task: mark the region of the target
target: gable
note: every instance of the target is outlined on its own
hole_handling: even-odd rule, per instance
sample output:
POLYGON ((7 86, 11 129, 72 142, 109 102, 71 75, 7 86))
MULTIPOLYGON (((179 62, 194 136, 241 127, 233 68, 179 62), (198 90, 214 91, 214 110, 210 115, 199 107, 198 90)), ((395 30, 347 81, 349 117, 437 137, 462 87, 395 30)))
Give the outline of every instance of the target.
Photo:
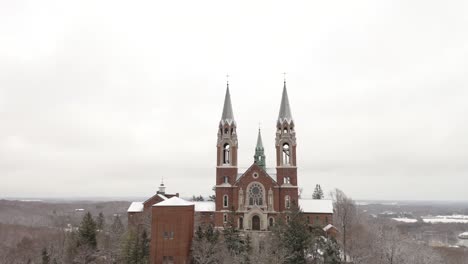
POLYGON ((278 186, 277 182, 264 170, 256 164, 254 162, 236 181, 235 186, 242 185, 247 185, 251 182, 260 182, 264 184, 264 185, 273 186, 278 186))

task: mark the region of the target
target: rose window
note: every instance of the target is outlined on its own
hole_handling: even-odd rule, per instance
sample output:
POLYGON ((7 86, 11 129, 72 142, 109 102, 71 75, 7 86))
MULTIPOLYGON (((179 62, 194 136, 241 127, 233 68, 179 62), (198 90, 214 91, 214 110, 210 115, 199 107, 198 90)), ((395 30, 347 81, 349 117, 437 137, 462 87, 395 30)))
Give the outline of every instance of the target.
POLYGON ((249 205, 263 205, 263 189, 260 184, 255 183, 253 183, 249 190, 249 205))

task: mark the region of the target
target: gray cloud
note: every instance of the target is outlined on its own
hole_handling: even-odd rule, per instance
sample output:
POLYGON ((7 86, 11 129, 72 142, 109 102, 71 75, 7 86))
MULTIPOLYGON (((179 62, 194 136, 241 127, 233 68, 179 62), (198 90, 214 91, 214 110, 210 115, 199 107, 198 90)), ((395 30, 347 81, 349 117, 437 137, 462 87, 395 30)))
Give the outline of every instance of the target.
POLYGON ((185 195, 210 193, 214 180, 216 132, 224 96, 225 74, 229 71, 234 112, 238 124, 240 164, 245 167, 252 163, 257 127, 261 123, 268 166, 274 166, 274 133, 282 86, 282 72, 286 71, 293 115, 297 124, 299 180, 305 194, 311 193, 317 182, 329 190, 338 187, 358 199, 468 199, 466 190, 468 167, 467 77, 468 31, 467 7, 462 0, 442 4, 438 1, 358 1, 279 3, 269 1, 229 3, 191 1, 172 3, 101 1, 69 1, 53 2, 15 1, 0 3, 0 173, 2 181, 0 196, 146 196, 153 193, 163 176, 170 190, 185 195))

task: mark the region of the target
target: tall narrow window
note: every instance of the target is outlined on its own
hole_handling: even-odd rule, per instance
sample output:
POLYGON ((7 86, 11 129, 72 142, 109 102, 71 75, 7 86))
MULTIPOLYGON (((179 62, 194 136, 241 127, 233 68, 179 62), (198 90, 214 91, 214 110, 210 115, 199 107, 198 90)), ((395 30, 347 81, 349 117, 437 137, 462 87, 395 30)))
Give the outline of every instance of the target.
POLYGON ((291 196, 287 195, 285 197, 285 206, 288 210, 290 207, 290 197, 291 196))
POLYGON ((289 164, 290 164, 290 147, 288 143, 284 143, 286 144, 283 144, 283 163, 284 165, 289 164))
POLYGON ((228 195, 224 195, 223 198, 223 207, 228 207, 228 195))
POLYGON ((228 178, 229 180, 228 176, 224 176, 224 183, 229 183, 228 178))
POLYGON ((230 145, 226 143, 223 148, 223 163, 225 164, 229 164, 230 162, 230 145))
POLYGON ((289 176, 285 176, 284 179, 284 183, 286 184, 290 184, 290 177, 289 176))
POLYGON ((239 220, 239 229, 241 229, 242 231, 243 227, 243 217, 240 217, 239 220))
POLYGON ((227 223, 227 214, 223 214, 223 222, 226 223, 227 223))

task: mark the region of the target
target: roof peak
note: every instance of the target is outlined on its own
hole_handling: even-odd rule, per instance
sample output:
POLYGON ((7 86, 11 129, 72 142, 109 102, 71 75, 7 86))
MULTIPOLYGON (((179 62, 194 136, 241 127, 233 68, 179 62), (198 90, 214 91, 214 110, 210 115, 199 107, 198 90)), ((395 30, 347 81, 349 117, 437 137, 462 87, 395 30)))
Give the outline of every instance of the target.
POLYGON ((226 122, 230 124, 230 123, 235 122, 233 113, 231 100, 229 88, 229 82, 227 82, 227 85, 225 97, 223 109, 221 120, 221 122, 226 122))
POLYGON ((258 131, 258 135, 257 140, 256 149, 261 149, 259 148, 263 149, 264 148, 263 145, 261 134, 261 130, 259 127, 258 131))
POLYGON ((281 121, 286 120, 288 123, 292 121, 292 116, 289 102, 287 90, 286 85, 286 80, 284 80, 284 84, 281 102, 280 109, 278 117, 278 121, 283 122, 281 121))

